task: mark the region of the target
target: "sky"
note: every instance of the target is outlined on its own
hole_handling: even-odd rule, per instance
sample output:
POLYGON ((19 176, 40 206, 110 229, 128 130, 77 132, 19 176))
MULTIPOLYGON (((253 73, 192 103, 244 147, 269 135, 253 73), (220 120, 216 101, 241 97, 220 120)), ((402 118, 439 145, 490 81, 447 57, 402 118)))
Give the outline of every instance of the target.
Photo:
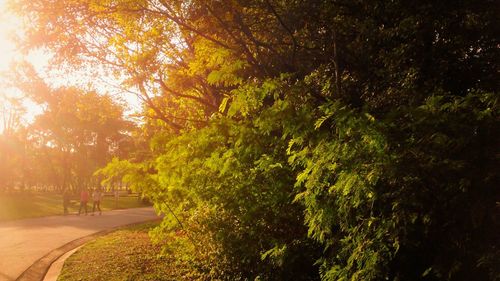
MULTIPOLYGON (((14 89, 6 88, 2 83, 2 73, 9 73, 11 63, 15 60, 25 59, 32 64, 40 76, 45 79, 48 84, 52 86, 78 86, 82 87, 88 81, 92 80, 84 70, 73 73, 72 75, 57 73, 57 71, 48 71, 50 56, 47 52, 41 51, 32 52, 24 57, 17 49, 13 38, 15 32, 20 32, 22 25, 22 21, 15 16, 7 9, 6 0, 0 0, 0 104, 0 115, 3 108, 8 108, 8 104, 4 102, 6 97, 20 97, 21 95, 14 89), (86 81, 84 77, 89 77, 86 81)), ((139 99, 130 94, 126 95, 120 94, 115 87, 110 86, 111 82, 116 82, 116 78, 106 77, 102 77, 101 82, 97 82, 93 79, 95 89, 102 93, 112 93, 116 98, 121 96, 121 100, 129 107, 126 111, 127 114, 132 114, 138 111, 141 107, 139 99)), ((24 123, 30 123, 41 112, 41 108, 32 102, 24 100, 23 104, 26 109, 26 113, 22 118, 24 123)), ((3 130, 3 125, 0 121, 0 134, 3 130)))
POLYGON ((20 23, 12 14, 7 11, 6 6, 6 0, 0 0, 0 71, 4 71, 8 70, 11 61, 16 55, 20 55, 15 51, 15 45, 11 37, 11 33, 19 27, 20 23))
MULTIPOLYGON (((12 47, 13 47, 10 43, 7 37, 7 34, 5 34, 4 29, 7 26, 12 26, 11 22, 12 18, 6 13, 5 0, 0 0, 0 26, 2 27, 0 30, 0 50, 3 55, 5 51, 12 53, 12 47)), ((2 55, 0 58, 0 67, 4 69, 6 61, 7 56, 2 55)))
MULTIPOLYGON (((6 102, 6 98, 21 98, 22 96, 18 91, 5 85, 5 74, 9 76, 11 65, 14 61, 22 58, 22 54, 19 52, 14 40, 15 32, 19 32, 21 29, 22 21, 10 12, 7 8, 7 0, 0 0, 0 104, 0 110, 9 111, 10 104, 6 102)), ((41 108, 34 103, 26 99, 22 99, 22 104, 25 108, 26 112, 22 118, 23 123, 28 123, 34 120, 35 116, 41 112, 41 108)), ((48 56, 34 52, 24 58, 34 65, 37 69, 41 69, 45 68, 48 62, 48 56)), ((3 130, 3 122, 0 122, 0 134, 3 130)))
MULTIPOLYGON (((10 65, 15 58, 21 55, 16 51, 16 47, 12 37, 15 30, 19 27, 20 23, 7 9, 6 4, 6 0, 0 0, 0 73, 5 73, 9 71, 10 65)), ((13 90, 6 88, 3 84, 0 76, 0 111, 1 117, 9 111, 10 106, 6 101, 6 97, 15 97, 20 95, 13 90)), ((32 105, 25 105, 25 107, 30 109, 29 111, 23 119, 29 120, 34 118, 34 116, 37 112, 37 109, 32 105)), ((3 130, 4 122, 0 122, 0 134, 3 130)))

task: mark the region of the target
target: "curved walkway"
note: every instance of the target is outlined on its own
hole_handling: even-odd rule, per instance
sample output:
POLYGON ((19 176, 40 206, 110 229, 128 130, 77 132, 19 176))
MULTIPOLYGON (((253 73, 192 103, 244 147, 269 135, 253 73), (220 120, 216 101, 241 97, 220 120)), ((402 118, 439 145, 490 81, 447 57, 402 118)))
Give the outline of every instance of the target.
MULTIPOLYGON (((103 212, 101 216, 78 216, 74 215, 62 216, 55 216, 14 221, 6 222, 0 222, 0 281, 12 281, 17 279, 33 264, 55 250, 67 248, 69 243, 81 238, 118 227, 131 224, 152 220, 159 218, 151 206, 147 208, 138 208, 103 212)), ((65 252, 58 254, 59 257, 65 252)), ((79 245, 76 243, 73 248, 79 245)))

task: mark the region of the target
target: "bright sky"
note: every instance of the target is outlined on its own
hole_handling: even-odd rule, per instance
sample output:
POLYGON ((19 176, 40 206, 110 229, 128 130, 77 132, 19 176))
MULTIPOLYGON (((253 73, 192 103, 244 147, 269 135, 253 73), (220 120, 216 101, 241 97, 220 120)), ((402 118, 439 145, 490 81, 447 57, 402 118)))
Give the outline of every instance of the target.
MULTIPOLYGON (((0 104, 0 114, 6 104, 2 101, 7 97, 15 97, 20 95, 14 91, 16 90, 6 88, 2 83, 1 73, 9 72, 10 66, 14 59, 19 59, 23 56, 17 51, 13 38, 15 32, 21 30, 21 20, 17 19, 6 7, 7 0, 0 0, 0 104)), ((50 56, 42 51, 37 51, 29 54, 25 59, 33 65, 41 77, 46 79, 47 82, 53 86, 73 85, 83 87, 88 81, 95 80, 90 78, 84 79, 90 75, 83 69, 72 75, 58 73, 53 71, 49 72, 47 67, 50 56)), ((140 107, 140 101, 132 95, 121 95, 117 93, 117 89, 109 85, 111 81, 116 82, 116 79, 108 77, 101 76, 102 82, 97 85, 93 85, 101 92, 113 93, 122 97, 128 105, 128 113, 136 112, 140 107)), ((28 111, 23 119, 26 122, 31 122, 37 114, 41 112, 40 106, 28 101, 22 102, 28 111)), ((0 122, 0 133, 3 131, 2 122, 0 122)))
POLYGON ((16 54, 15 50, 15 46, 11 39, 11 34, 19 24, 16 20, 11 14, 7 12, 6 5, 6 0, 0 0, 0 71, 4 71, 8 70, 10 62, 16 54))
MULTIPOLYGON (((0 73, 8 72, 11 62, 20 55, 16 50, 16 46, 13 42, 13 33, 19 25, 19 21, 11 14, 7 11, 6 0, 0 0, 0 73)), ((18 95, 11 89, 7 89, 3 83, 2 79, 0 79, 0 111, 7 111, 5 112, 0 112, 3 115, 9 111, 9 104, 7 104, 5 98, 8 97, 14 97, 18 95)), ((28 114, 24 119, 32 119, 37 110, 32 105, 32 113, 28 114)), ((3 122, 0 122, 0 132, 3 132, 3 122)), ((29 104, 24 106, 29 107, 29 104)))
MULTIPOLYGON (((15 32, 20 30, 21 25, 21 21, 8 11, 7 6, 7 0, 0 0, 0 117, 3 122, 3 116, 8 116, 12 112, 11 105, 6 100, 6 98, 20 98, 21 96, 19 92, 5 85, 5 78, 4 73, 8 75, 12 63, 15 59, 19 59, 22 55, 16 49, 16 45, 14 42, 14 36, 15 32)), ((24 99, 21 104, 26 108, 26 113, 21 118, 21 122, 28 123, 34 120, 35 116, 41 112, 41 108, 32 102, 24 99)), ((28 60, 36 65, 42 66, 42 61, 32 54, 28 60)), ((3 131, 4 123, 0 122, 0 133, 3 131)))
POLYGON ((12 14, 8 13, 6 5, 6 0, 0 0, 0 71, 3 72, 9 70, 9 65, 13 58, 20 55, 16 51, 16 47, 14 43, 12 38, 13 34, 18 28, 21 25, 19 20, 17 20, 12 14))

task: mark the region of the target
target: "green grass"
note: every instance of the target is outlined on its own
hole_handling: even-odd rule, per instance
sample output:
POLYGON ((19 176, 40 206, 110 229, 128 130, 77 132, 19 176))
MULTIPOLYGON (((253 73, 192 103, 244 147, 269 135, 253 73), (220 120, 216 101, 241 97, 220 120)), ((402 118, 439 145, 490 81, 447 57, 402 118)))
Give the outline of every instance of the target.
POLYGON ((130 227, 119 230, 90 242, 80 249, 67 259, 63 267, 61 274, 57 280, 60 281, 74 281, 97 280, 120 281, 130 280, 141 281, 188 280, 197 280, 188 276, 188 266, 184 263, 177 261, 172 257, 161 255, 160 247, 152 244, 148 234, 149 229, 155 226, 155 223, 149 223, 138 226, 130 227))
MULTIPOLYGON (((62 196, 60 194, 48 193, 43 193, 28 192, 24 193, 6 194, 0 193, 0 221, 21 219, 63 214, 62 196)), ((113 197, 104 196, 101 203, 101 208, 104 212, 106 210, 119 209, 141 207, 147 206, 147 205, 138 200, 137 197, 120 197, 117 203, 113 197)), ((70 213, 74 213, 78 212, 79 206, 79 201, 73 197, 68 208, 70 213)), ((88 202, 88 210, 92 211, 92 202, 88 202)))

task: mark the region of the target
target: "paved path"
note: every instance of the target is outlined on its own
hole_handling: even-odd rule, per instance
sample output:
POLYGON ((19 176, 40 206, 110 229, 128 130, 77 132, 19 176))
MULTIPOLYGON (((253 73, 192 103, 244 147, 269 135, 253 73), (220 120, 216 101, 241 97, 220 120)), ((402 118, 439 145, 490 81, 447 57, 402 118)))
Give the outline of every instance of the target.
POLYGON ((0 222, 0 281, 10 281, 15 280, 29 267, 38 260, 43 257, 51 251, 60 247, 76 239, 116 227, 155 219, 157 216, 152 207, 146 208, 138 208, 103 212, 101 216, 78 216, 74 215, 64 216, 55 216, 22 220, 7 222, 0 222))

